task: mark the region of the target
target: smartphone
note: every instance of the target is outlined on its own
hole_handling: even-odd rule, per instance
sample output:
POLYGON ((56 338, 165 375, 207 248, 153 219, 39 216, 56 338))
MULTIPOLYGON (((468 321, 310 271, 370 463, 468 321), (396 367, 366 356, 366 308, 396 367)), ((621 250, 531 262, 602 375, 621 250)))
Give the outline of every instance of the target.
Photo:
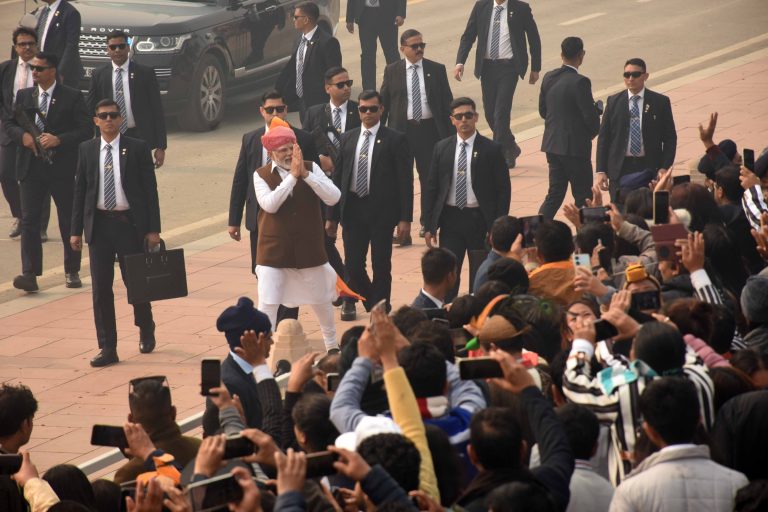
POLYGON ((689 175, 682 175, 678 176, 674 176, 672 179, 673 186, 678 185, 684 183, 690 183, 691 181, 691 176, 689 175))
POLYGON ((660 260, 677 262, 679 259, 677 255, 678 249, 675 245, 676 240, 681 239, 687 239, 688 233, 685 227, 681 224, 663 224, 650 226, 651 234, 655 244, 658 258, 660 260))
POLYGON ((591 271, 591 259, 589 254, 583 253, 575 253, 573 256, 573 262, 576 267, 584 267, 591 271))
POLYGON ((219 510, 223 507, 225 510, 228 503, 237 503, 241 501, 243 497, 243 492, 242 488, 233 474, 229 473, 208 479, 189 484, 187 488, 193 512, 205 512, 219 510))
POLYGON ((373 313, 376 311, 382 311, 386 312, 386 307, 387 301, 386 299, 382 299, 378 302, 371 308, 370 313, 371 313, 370 318, 371 324, 373 321, 373 313))
POLYGON ((753 172, 755 171, 755 154, 753 149, 748 149, 744 148, 743 151, 743 166, 749 170, 753 172))
POLYGON ((478 357, 480 358, 461 359, 458 364, 461 380, 468 380, 494 378, 499 378, 503 377, 503 371, 498 361, 489 357, 478 357))
POLYGON ((341 378, 338 373, 326 373, 327 389, 328 392, 335 392, 338 388, 341 378))
POLYGON ((608 214, 609 208, 602 206, 596 207, 584 207, 579 210, 579 219, 582 224, 593 223, 599 223, 610 222, 610 215, 608 214))
POLYGON ((207 358, 201 361, 201 395, 206 396, 216 395, 210 392, 211 388, 219 387, 221 384, 220 372, 221 366, 220 360, 207 358))
POLYGON ((524 247, 534 247, 535 243, 534 237, 539 225, 543 222, 544 218, 543 215, 533 215, 535 216, 520 217, 521 231, 523 236, 522 245, 524 247))
POLYGON ((434 317, 430 319, 434 324, 440 325, 446 328, 449 328, 450 324, 447 318, 434 317))
POLYGON ((94 425, 92 429, 91 444, 97 446, 106 446, 122 448, 124 449, 128 447, 128 443, 122 426, 118 426, 98 425, 94 425))
POLYGON ((603 319, 599 319, 594 322, 594 324, 596 335, 596 340, 599 341, 606 340, 614 337, 618 335, 618 330, 614 325, 607 321, 603 319))
POLYGON ((669 191, 663 190, 653 192, 653 219, 655 225, 669 224, 669 191))
POLYGON ((238 434, 228 436, 225 442, 224 459, 229 459, 248 456, 254 454, 258 449, 251 440, 238 434))
POLYGON ((22 454, 0 454, 0 475, 11 475, 16 473, 20 470, 22 463, 22 454))
POLYGON ((449 330, 453 345, 456 347, 465 347, 466 343, 469 341, 470 337, 465 329, 460 327, 449 330))
POLYGON ((637 311, 658 310, 661 308, 661 298, 660 291, 656 290, 649 290, 649 291, 633 293, 631 297, 631 308, 637 311))
POLYGON ((339 458, 338 454, 328 451, 314 453, 306 455, 307 464, 307 468, 306 478, 317 478, 330 475, 334 475, 338 472, 333 465, 339 458))

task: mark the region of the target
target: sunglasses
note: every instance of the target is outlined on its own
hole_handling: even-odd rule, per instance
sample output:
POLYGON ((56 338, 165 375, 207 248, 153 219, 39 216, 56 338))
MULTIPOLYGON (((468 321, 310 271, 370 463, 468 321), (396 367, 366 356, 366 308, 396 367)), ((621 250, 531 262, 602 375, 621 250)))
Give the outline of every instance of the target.
POLYGON ((345 87, 349 87, 351 88, 353 84, 353 80, 346 80, 348 81, 344 81, 332 84, 333 85, 339 89, 343 89, 345 87))
POLYGON ((32 71, 41 72, 46 70, 52 68, 52 66, 43 66, 29 65, 29 67, 32 71))
POLYGON ((108 45, 108 47, 109 49, 114 51, 117 50, 122 50, 126 48, 127 47, 127 43, 119 43, 117 44, 112 44, 108 45))
POLYGON ((31 42, 20 42, 16 43, 16 46, 26 48, 32 47, 37 45, 37 43, 33 41, 29 41, 31 42))
POLYGON ((283 113, 285 111, 286 107, 285 105, 280 105, 282 106, 277 106, 263 107, 266 112, 271 115, 275 113, 275 112, 279 113, 283 113))
POLYGON ((359 112, 364 114, 367 113, 377 113, 381 107, 377 106, 359 106, 358 108, 359 112))
POLYGON ((424 50, 427 44, 428 43, 423 42, 421 43, 417 43, 409 45, 403 45, 410 48, 415 51, 416 50, 424 50))
POLYGON ((106 112, 101 112, 95 115, 100 119, 105 120, 108 118, 113 120, 116 119, 121 116, 121 113, 117 111, 110 111, 106 112))
POLYGON ((638 71, 633 71, 631 72, 624 72, 623 75, 624 78, 630 78, 630 77, 634 78, 638 78, 644 74, 644 72, 638 71))
POLYGON ((471 112, 466 112, 454 114, 451 115, 451 117, 458 121, 465 120, 469 120, 473 118, 478 113, 474 112, 470 111, 471 112))

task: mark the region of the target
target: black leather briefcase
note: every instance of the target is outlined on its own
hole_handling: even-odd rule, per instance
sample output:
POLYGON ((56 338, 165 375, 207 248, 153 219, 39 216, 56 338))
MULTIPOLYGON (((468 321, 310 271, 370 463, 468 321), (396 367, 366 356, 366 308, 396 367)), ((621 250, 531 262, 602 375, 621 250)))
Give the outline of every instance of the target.
POLYGON ((183 249, 166 250, 165 243, 161 240, 159 252, 150 252, 145 240, 145 249, 143 253, 128 255, 125 258, 127 299, 130 304, 136 304, 187 296, 188 292, 183 249))

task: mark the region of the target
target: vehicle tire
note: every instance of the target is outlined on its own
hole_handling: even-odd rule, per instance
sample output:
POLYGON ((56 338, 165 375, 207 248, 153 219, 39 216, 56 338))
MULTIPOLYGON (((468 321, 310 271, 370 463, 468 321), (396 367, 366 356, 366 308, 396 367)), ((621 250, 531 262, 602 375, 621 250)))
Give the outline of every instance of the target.
POLYGON ((180 120, 181 128, 194 131, 207 131, 215 129, 223 119, 225 101, 225 82, 221 64, 216 58, 209 54, 202 57, 193 75, 189 98, 187 107, 180 120))

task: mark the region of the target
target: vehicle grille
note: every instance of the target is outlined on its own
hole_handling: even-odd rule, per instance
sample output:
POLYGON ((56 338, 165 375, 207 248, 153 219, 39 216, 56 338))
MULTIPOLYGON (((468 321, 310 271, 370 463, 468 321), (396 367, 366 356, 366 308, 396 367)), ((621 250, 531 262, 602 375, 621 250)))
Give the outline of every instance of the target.
POLYGON ((79 43, 79 52, 81 56, 88 57, 108 57, 107 52, 105 36, 102 34, 98 35, 86 34, 81 33, 79 43))

